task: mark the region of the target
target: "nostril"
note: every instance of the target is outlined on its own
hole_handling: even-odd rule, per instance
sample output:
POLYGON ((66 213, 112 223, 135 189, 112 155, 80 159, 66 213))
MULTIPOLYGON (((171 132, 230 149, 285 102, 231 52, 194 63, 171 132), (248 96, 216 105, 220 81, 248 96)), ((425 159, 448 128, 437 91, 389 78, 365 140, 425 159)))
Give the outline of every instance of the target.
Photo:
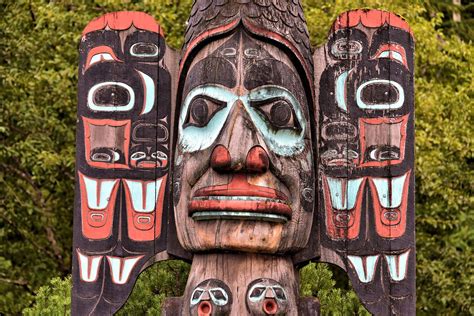
POLYGON ((263 173, 267 171, 269 167, 269 158, 266 152, 261 146, 257 145, 257 146, 252 147, 248 153, 246 159, 246 167, 247 171, 252 172, 259 173, 263 173))
POLYGON ((211 167, 214 169, 218 171, 222 171, 229 170, 231 167, 231 157, 229 152, 227 148, 223 145, 217 145, 213 150, 211 157, 211 167))

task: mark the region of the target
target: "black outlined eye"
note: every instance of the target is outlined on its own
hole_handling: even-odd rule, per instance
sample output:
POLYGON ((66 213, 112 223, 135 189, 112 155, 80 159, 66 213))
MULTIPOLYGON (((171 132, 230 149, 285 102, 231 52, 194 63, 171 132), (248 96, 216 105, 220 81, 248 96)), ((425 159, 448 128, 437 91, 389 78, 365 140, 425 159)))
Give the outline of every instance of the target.
POLYGON ((207 125, 212 117, 221 109, 224 107, 225 103, 211 98, 206 96, 196 96, 191 102, 189 106, 188 111, 187 118, 185 126, 192 125, 192 126, 203 127, 207 125))
POLYGON ((143 42, 139 42, 132 45, 130 49, 130 53, 132 56, 141 57, 154 57, 158 56, 159 50, 158 46, 152 43, 143 42))
POLYGON ((272 100, 260 101, 253 104, 272 126, 278 129, 298 129, 299 126, 295 117, 294 111, 292 106, 287 100, 283 99, 274 99, 272 100))
POLYGON ((263 295, 263 294, 266 289, 267 288, 261 287, 257 287, 255 288, 254 288, 250 294, 250 297, 253 298, 258 298, 263 295))

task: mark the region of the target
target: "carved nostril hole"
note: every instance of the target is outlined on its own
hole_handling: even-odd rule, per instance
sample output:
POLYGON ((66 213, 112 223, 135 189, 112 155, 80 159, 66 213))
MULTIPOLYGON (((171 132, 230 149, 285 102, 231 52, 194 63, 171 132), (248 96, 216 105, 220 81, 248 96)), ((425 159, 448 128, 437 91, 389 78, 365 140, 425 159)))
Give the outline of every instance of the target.
POLYGON ((218 171, 222 171, 229 170, 231 167, 231 158, 230 154, 228 150, 225 146, 221 145, 217 145, 213 150, 212 152, 211 159, 211 167, 214 169, 218 171))
POLYGON ((267 153, 266 152, 261 146, 257 145, 257 146, 252 147, 249 151, 246 158, 246 167, 247 171, 252 172, 259 173, 263 173, 267 171, 269 167, 269 158, 267 153))
POLYGON ((278 307, 274 299, 265 299, 263 303, 263 309, 266 315, 274 315, 277 313, 278 309, 278 307))
POLYGON ((206 301, 203 301, 199 304, 198 309, 198 316, 206 316, 211 315, 212 309, 212 307, 210 303, 206 301))

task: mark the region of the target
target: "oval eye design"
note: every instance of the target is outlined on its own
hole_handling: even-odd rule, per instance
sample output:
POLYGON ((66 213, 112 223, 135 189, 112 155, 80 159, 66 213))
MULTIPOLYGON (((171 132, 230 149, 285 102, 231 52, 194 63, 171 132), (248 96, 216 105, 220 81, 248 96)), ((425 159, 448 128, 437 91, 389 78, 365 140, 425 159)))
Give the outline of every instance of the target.
POLYGON ((295 117, 292 106, 289 103, 289 102, 283 99, 278 99, 267 103, 266 101, 263 105, 261 102, 254 104, 259 111, 259 112, 263 114, 266 119, 270 122, 273 127, 280 129, 288 128, 289 129, 296 129, 299 127, 294 118, 295 117))
POLYGON ((394 81, 379 79, 374 79, 364 83, 357 88, 356 97, 356 101, 359 108, 369 110, 393 110, 401 108, 404 102, 404 91, 402 86, 398 83, 394 81))
POLYGON ((191 296, 191 305, 196 305, 200 300, 202 295, 204 294, 205 290, 204 290, 200 288, 196 288, 193 292, 191 296))
POLYGON ((192 125, 190 126, 202 127, 206 126, 215 113, 223 107, 225 103, 206 97, 202 96, 198 96, 192 100, 190 105, 189 105, 187 121, 186 120, 185 126, 192 125))
POLYGON ((345 38, 342 38, 335 41, 331 48, 331 52, 336 58, 341 59, 345 59, 360 58, 360 55, 363 49, 362 45, 360 42, 353 40, 349 40, 345 38))
POLYGON ((151 156, 152 158, 161 160, 165 160, 167 159, 167 155, 164 153, 160 151, 157 151, 151 154, 151 156))
POLYGON ((255 287, 251 292, 249 296, 250 298, 255 299, 259 299, 264 293, 266 289, 266 287, 255 287))
POLYGON ((132 56, 139 57, 154 57, 158 56, 159 52, 159 50, 158 46, 152 43, 141 42, 133 44, 130 48, 130 53, 132 56))
POLYGON ((214 289, 210 289, 209 293, 214 304, 221 306, 226 305, 228 301, 228 296, 225 290, 221 288, 212 288, 214 289))
POLYGON ((95 85, 89 90, 88 97, 88 106, 91 110, 96 111, 110 112, 119 111, 128 111, 132 109, 135 101, 135 95, 133 89, 126 84, 119 82, 104 82, 95 85))

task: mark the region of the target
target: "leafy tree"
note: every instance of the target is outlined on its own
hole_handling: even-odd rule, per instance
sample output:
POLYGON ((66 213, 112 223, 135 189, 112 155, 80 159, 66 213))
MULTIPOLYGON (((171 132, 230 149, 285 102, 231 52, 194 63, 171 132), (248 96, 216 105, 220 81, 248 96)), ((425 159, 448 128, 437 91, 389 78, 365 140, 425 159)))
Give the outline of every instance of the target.
MULTIPOLYGON (((81 31, 90 20, 106 12, 122 10, 134 10, 148 12, 157 18, 166 31, 167 42, 176 48, 181 45, 191 0, 134 1, 102 0, 89 1, 1 0, 0 5, 0 97, 2 114, 0 118, 0 294, 0 314, 18 314, 27 306, 26 314, 63 314, 69 305, 72 228, 72 215, 74 184, 74 145, 78 49, 81 31)), ((394 11, 406 18, 412 27, 417 41, 416 60, 416 139, 417 285, 417 310, 420 315, 445 314, 453 315, 474 314, 472 287, 474 283, 473 258, 474 161, 472 145, 474 49, 472 45, 472 26, 466 33, 444 23, 451 13, 442 8, 443 1, 361 0, 339 1, 303 0, 313 45, 324 43, 330 24, 339 13, 349 9, 370 7, 394 11)), ((302 271, 302 294, 320 296, 324 315, 365 314, 341 271, 321 264, 307 266, 302 271)), ((136 311, 143 305, 143 313, 155 314, 164 296, 181 295, 188 267, 185 263, 159 263, 142 274, 122 313, 136 311)))

